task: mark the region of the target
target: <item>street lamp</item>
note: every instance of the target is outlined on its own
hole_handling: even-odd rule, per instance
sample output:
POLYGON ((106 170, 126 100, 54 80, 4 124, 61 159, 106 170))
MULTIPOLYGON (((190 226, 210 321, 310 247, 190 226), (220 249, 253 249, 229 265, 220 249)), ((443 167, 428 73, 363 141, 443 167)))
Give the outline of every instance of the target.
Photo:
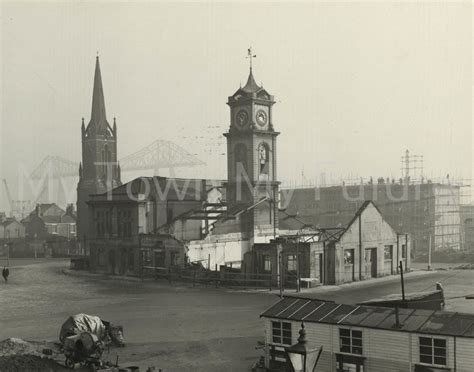
POLYGON ((307 343, 306 332, 304 327, 304 323, 302 321, 301 326, 299 333, 298 343, 289 347, 285 347, 285 351, 291 364, 292 369, 289 370, 289 372, 313 372, 320 357, 323 347, 317 348, 312 348, 308 347, 307 343))

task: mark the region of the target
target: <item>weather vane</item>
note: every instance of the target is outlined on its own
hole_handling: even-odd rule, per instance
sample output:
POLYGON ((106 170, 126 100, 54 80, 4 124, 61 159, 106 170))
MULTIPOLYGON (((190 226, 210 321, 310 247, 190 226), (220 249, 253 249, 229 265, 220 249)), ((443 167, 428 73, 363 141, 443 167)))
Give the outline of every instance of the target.
POLYGON ((256 58, 257 56, 252 53, 252 49, 250 46, 248 49, 248 54, 246 58, 248 58, 250 61, 250 70, 252 70, 252 58, 256 58))

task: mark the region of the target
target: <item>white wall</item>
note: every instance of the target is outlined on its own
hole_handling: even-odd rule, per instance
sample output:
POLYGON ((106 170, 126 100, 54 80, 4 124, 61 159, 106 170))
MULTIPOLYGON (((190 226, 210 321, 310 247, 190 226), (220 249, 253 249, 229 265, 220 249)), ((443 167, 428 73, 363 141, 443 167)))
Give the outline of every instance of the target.
MULTIPOLYGON (((308 341, 311 345, 317 347, 323 346, 323 352, 318 366, 320 371, 335 372, 335 353, 340 353, 339 334, 339 328, 350 328, 362 331, 363 343, 363 354, 366 358, 364 372, 399 372, 412 371, 419 360, 419 336, 428 336, 421 334, 349 326, 306 322, 305 327, 308 341)), ((447 366, 454 371, 454 350, 456 344, 456 372, 472 372, 474 364, 474 339, 456 337, 434 336, 447 339, 448 354, 447 359, 447 366)), ((263 318, 266 344, 272 344, 272 319, 263 318)), ((301 328, 301 321, 290 321, 292 325, 292 344, 297 343, 298 333, 301 328)), ((269 359, 268 348, 266 348, 267 364, 269 359)))
MULTIPOLYGON (((201 261, 204 267, 208 268, 208 260, 210 254, 210 269, 214 270, 216 265, 218 266, 242 261, 245 253, 250 250, 250 241, 241 239, 240 234, 230 234, 219 236, 217 240, 216 238, 188 242, 187 246, 188 250, 187 254, 191 262, 196 261, 201 261)), ((234 263, 233 267, 238 267, 234 263)))

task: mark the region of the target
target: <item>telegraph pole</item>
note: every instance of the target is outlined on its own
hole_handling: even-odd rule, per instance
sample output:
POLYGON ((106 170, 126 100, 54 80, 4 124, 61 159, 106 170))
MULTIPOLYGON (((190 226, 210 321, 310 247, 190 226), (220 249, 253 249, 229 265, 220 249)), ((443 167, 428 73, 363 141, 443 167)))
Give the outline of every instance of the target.
POLYGON ((403 303, 405 300, 405 289, 404 284, 403 267, 403 261, 401 260, 399 265, 401 280, 402 297, 403 303))

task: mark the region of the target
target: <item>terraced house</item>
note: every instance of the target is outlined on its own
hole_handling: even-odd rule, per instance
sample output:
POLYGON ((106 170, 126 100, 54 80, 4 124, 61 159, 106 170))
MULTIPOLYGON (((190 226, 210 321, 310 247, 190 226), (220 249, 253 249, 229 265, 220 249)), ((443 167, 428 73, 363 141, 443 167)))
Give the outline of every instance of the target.
POLYGON ((328 372, 443 372, 447 371, 460 372, 472 372, 474 364, 474 314, 416 309, 400 309, 370 306, 348 305, 302 298, 284 297, 261 315, 264 322, 266 353, 266 366, 271 371, 284 371, 286 367, 285 347, 297 343, 298 333, 303 321, 307 334, 308 342, 318 348, 322 345, 323 349, 316 371, 328 372))

